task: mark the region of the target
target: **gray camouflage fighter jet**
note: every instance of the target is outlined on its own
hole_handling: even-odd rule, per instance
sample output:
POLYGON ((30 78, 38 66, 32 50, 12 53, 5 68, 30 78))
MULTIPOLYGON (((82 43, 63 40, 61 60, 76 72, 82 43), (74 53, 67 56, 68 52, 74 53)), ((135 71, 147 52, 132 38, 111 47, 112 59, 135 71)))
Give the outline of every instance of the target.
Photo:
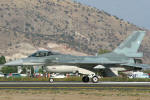
MULTIPOLYGON (((99 55, 95 56, 76 56, 63 54, 49 51, 38 51, 35 53, 26 58, 21 59, 14 61, 9 62, 4 65, 9 66, 14 66, 19 65, 17 66, 30 65, 35 65, 50 66, 57 65, 59 69, 59 65, 75 66, 86 69, 90 70, 97 69, 97 70, 99 69, 112 70, 108 72, 110 73, 113 72, 115 73, 116 69, 119 70, 128 70, 141 69, 149 67, 149 66, 145 64, 137 63, 137 57, 138 59, 143 57, 143 53, 138 52, 138 50, 143 39, 146 33, 145 31, 136 31, 132 34, 124 41, 114 50, 112 52, 99 55)), ((90 77, 87 75, 82 78, 83 82, 89 82, 90 77)), ((98 82, 98 76, 94 75, 91 79, 94 83, 98 82)), ((69 67, 68 68, 69 70, 69 67)))

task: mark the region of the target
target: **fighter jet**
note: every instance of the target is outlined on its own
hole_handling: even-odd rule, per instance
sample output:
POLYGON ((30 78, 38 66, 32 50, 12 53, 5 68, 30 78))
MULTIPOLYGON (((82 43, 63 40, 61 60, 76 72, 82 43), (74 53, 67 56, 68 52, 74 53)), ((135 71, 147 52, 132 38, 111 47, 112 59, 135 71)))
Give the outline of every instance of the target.
MULTIPOLYGON (((77 67, 86 69, 90 70, 97 69, 95 70, 103 69, 108 71, 108 73, 116 73, 116 69, 119 70, 133 70, 137 69, 137 70, 149 67, 149 66, 145 64, 137 63, 137 57, 138 59, 143 57, 143 53, 138 52, 138 50, 143 39, 146 33, 145 31, 136 31, 134 32, 114 50, 112 52, 99 55, 95 56, 76 56, 64 54, 59 53, 50 51, 38 51, 34 53, 26 58, 21 59, 14 61, 9 62, 4 65, 7 66, 14 66, 19 65, 17 66, 30 65, 35 65, 48 66, 52 66, 56 65, 58 70, 62 66, 66 65, 68 69, 70 69, 73 67, 71 66, 77 66, 77 67), (68 67, 70 66, 70 68, 68 67)), ((99 80, 99 79, 97 75, 92 76, 92 78, 88 78, 90 77, 87 75, 85 75, 82 79, 83 82, 89 82, 90 79, 91 79, 93 83, 97 83, 99 80)))

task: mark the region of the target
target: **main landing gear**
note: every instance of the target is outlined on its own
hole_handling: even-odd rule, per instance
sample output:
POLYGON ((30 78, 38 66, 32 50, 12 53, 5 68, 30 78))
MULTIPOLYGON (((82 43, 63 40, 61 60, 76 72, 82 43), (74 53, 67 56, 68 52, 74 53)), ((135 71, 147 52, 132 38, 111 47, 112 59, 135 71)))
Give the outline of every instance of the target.
POLYGON ((90 78, 88 76, 84 76, 82 79, 83 82, 89 82, 90 78))
MULTIPOLYGON (((92 76, 91 81, 94 83, 98 83, 99 81, 99 80, 98 76, 92 76)), ((87 75, 83 77, 82 80, 82 81, 87 83, 88 82, 90 81, 90 77, 87 75)))

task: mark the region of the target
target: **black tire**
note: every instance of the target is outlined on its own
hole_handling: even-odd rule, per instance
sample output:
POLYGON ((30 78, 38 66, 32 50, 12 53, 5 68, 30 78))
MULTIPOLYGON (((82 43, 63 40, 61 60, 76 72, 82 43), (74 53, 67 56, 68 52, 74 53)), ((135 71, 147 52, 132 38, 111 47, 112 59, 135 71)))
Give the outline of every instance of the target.
POLYGON ((88 76, 84 76, 82 79, 83 82, 89 82, 89 80, 90 80, 88 76))
POLYGON ((53 78, 49 78, 49 82, 52 83, 54 82, 54 79, 53 78))
POLYGON ((99 82, 99 78, 97 76, 93 76, 92 79, 93 84, 94 83, 98 83, 99 82))

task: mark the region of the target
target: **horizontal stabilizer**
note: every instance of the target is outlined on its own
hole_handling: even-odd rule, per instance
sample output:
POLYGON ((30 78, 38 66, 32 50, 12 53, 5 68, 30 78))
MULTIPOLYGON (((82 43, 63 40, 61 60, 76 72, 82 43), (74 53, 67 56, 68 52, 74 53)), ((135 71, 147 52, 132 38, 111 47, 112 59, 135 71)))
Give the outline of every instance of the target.
POLYGON ((130 63, 126 64, 122 64, 120 65, 133 67, 144 69, 150 69, 150 65, 146 64, 139 64, 130 63))
POLYGON ((143 53, 141 52, 137 53, 130 53, 125 55, 129 57, 132 58, 142 58, 143 57, 143 53))

